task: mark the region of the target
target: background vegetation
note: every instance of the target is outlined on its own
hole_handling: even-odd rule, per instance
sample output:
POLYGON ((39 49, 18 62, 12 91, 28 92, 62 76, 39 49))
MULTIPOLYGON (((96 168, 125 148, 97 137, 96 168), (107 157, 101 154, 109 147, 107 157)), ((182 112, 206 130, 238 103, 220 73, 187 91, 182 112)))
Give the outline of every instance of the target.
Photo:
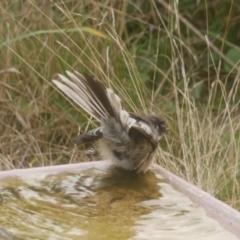
POLYGON ((240 210, 240 159, 239 108, 240 94, 239 90, 240 72, 240 2, 235 0, 190 0, 156 0, 136 0, 114 1, 101 0, 81 1, 74 0, 70 1, 2 0, 0 4, 0 156, 0 170, 80 162, 83 157, 83 151, 72 145, 71 138, 77 135, 79 124, 82 132, 96 124, 84 113, 53 88, 51 80, 64 71, 73 69, 94 74, 116 90, 122 98, 126 109, 141 112, 153 112, 163 116, 170 128, 170 132, 163 138, 159 152, 159 164, 178 175, 202 188, 240 210))

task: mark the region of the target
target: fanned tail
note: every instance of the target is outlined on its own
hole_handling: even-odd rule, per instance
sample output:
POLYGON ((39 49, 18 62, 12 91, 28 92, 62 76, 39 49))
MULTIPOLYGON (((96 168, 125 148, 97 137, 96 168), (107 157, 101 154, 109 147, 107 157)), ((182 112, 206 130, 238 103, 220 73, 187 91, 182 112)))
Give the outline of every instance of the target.
POLYGON ((136 120, 130 117, 128 112, 123 110, 119 96, 114 93, 111 89, 107 88, 99 81, 97 79, 86 74, 81 74, 75 71, 73 72, 66 71, 68 78, 60 74, 59 75, 62 82, 53 79, 53 83, 69 97, 89 114, 93 117, 100 122, 104 119, 108 119, 115 118, 124 128, 128 132, 129 130, 136 121, 136 120))

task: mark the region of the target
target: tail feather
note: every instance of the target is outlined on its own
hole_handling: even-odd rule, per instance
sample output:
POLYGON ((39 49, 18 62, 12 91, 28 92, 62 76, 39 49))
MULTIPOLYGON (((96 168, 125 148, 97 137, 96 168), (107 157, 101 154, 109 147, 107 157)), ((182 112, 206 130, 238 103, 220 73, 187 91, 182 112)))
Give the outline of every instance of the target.
POLYGON ((74 73, 66 71, 66 73, 71 80, 64 76, 60 74, 58 75, 62 81, 54 80, 53 81, 57 86, 60 89, 76 103, 97 120, 101 123, 101 119, 110 118, 114 118, 128 131, 136 121, 135 119, 130 117, 128 112, 123 110, 119 96, 114 93, 111 89, 105 87, 101 82, 94 78, 86 74, 81 74, 75 71, 74 73))
POLYGON ((99 116, 96 115, 97 110, 93 107, 95 106, 91 106, 86 95, 86 94, 83 93, 87 91, 86 90, 80 89, 79 88, 76 84, 70 81, 64 76, 59 74, 60 79, 66 84, 64 84, 62 83, 57 80, 53 80, 53 83, 69 97, 76 103, 80 106, 93 117, 100 121, 99 116))
MULTIPOLYGON (((110 100, 107 94, 107 90, 106 88, 101 82, 94 78, 86 74, 84 74, 84 78, 79 80, 84 81, 85 86, 87 87, 87 94, 91 95, 90 96, 89 99, 92 104, 97 107, 101 109, 103 113, 101 116, 101 118, 107 117, 111 117, 118 118, 118 112, 114 111, 113 104, 110 100)), ((75 73, 80 76, 82 75, 76 72, 75 73)))

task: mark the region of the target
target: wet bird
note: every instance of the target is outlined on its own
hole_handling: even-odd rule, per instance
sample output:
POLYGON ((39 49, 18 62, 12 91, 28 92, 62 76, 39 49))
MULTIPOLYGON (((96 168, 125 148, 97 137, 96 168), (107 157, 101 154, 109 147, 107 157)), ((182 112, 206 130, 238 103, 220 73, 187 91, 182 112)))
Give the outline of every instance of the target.
POLYGON ((83 134, 79 135, 74 139, 74 143, 81 146, 82 144, 98 142, 98 150, 104 159, 110 159, 116 165, 128 170, 135 170, 138 172, 146 172, 155 159, 159 140, 167 129, 164 121, 159 117, 155 115, 151 115, 132 113, 125 111, 122 106, 121 101, 118 95, 114 93, 112 89, 106 87, 97 79, 86 74, 81 74, 75 71, 73 72, 66 71, 66 76, 59 74, 60 80, 53 80, 53 83, 63 92, 82 108, 99 122, 101 126, 83 134))

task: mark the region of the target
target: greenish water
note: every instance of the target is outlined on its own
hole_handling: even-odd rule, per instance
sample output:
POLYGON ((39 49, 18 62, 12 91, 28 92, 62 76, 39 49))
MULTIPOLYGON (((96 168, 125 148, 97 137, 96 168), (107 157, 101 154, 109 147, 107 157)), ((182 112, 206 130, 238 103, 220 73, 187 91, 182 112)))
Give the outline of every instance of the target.
POLYGON ((184 195, 176 190, 159 176, 149 171, 145 174, 137 174, 119 169, 109 168, 111 169, 90 169, 72 173, 64 173, 53 175, 41 175, 7 179, 0 182, 0 227, 17 239, 45 239, 73 240, 86 239, 95 240, 108 239, 161 239, 165 240, 180 239, 189 240, 204 239, 225 239, 238 239, 233 235, 222 228, 217 222, 206 215, 203 209, 199 207, 184 195))

